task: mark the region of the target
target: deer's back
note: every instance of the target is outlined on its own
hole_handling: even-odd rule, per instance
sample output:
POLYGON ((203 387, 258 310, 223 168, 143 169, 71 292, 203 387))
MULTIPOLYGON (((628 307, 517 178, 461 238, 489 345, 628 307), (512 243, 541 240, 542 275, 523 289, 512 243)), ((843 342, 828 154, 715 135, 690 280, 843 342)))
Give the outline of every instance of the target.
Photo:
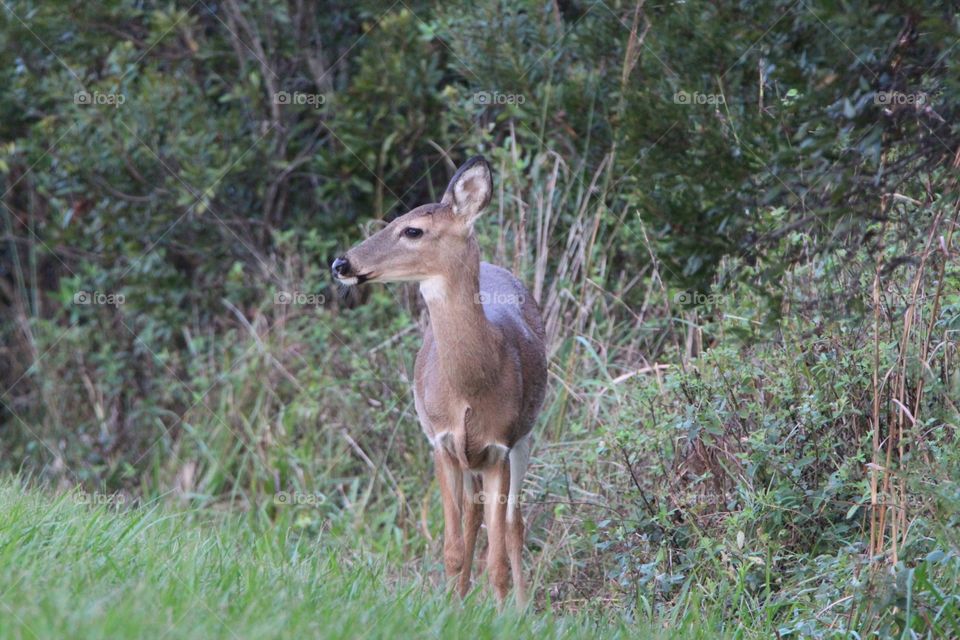
POLYGON ((544 339, 545 335, 542 318, 537 302, 523 284, 511 273, 505 269, 482 261, 480 267, 480 283, 481 300, 486 317, 501 331, 504 339, 504 348, 508 356, 514 359, 521 376, 523 394, 516 440, 529 433, 532 428, 544 399, 547 374, 544 339))

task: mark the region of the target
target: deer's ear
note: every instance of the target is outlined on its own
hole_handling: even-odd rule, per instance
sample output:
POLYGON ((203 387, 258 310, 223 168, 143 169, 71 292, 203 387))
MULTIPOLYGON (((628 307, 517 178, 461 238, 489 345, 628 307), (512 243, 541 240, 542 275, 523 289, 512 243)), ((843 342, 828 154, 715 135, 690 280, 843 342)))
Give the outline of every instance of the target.
POLYGON ((479 215, 490 201, 493 189, 491 173, 488 163, 482 156, 475 156, 462 165, 454 175, 441 201, 452 208, 455 215, 463 217, 468 225, 472 225, 479 215))

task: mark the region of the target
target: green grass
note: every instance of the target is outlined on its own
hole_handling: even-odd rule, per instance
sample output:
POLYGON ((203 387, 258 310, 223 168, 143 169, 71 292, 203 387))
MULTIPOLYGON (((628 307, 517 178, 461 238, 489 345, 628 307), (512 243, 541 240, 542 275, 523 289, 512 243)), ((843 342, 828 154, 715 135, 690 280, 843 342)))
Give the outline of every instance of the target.
POLYGON ((288 526, 273 525, 256 531, 249 517, 230 515, 211 520, 210 512, 171 512, 157 506, 132 508, 86 505, 76 494, 54 495, 8 480, 0 483, 0 620, 0 638, 103 638, 107 637, 234 638, 307 637, 344 638, 444 637, 449 638, 578 637, 630 637, 642 631, 624 622, 589 620, 586 615, 560 617, 547 612, 499 614, 485 593, 476 591, 464 605, 450 600, 429 581, 413 576, 403 577, 384 559, 362 551, 362 542, 326 537, 297 537, 288 526))
MULTIPOLYGON (((537 610, 498 612, 486 590, 475 589, 465 603, 446 597, 440 586, 439 561, 415 546, 382 544, 334 521, 321 532, 303 525, 290 510, 276 511, 270 520, 263 511, 223 511, 207 506, 192 510, 173 510, 166 502, 142 506, 90 504, 79 491, 57 494, 15 478, 0 479, 0 638, 382 638, 427 637, 460 638, 768 638, 777 636, 800 638, 852 637, 837 627, 848 615, 821 617, 814 610, 841 608, 832 594, 809 601, 817 581, 849 583, 842 561, 818 577, 795 577, 781 586, 782 594, 752 595, 742 575, 717 572, 727 577, 716 581, 698 571, 690 572, 672 604, 652 609, 648 597, 640 595, 634 607, 614 606, 605 611, 596 599, 575 613, 552 611, 550 601, 541 593, 537 610)), ((904 621, 890 613, 899 596, 876 593, 854 606, 850 628, 874 629, 861 637, 898 637, 900 629, 924 623, 918 637, 945 637, 939 631, 956 630, 955 587, 960 568, 951 558, 938 553, 907 576, 907 598, 915 609, 923 602, 928 620, 904 621)))

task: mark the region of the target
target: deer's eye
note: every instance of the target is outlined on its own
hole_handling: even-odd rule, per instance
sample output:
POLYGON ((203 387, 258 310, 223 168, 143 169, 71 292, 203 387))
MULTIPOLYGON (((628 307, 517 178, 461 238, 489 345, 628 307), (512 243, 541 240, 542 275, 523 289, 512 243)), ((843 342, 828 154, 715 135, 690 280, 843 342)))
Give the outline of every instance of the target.
POLYGON ((412 227, 408 227, 403 230, 402 235, 406 237, 411 239, 415 239, 419 238, 423 235, 423 231, 424 230, 412 227))

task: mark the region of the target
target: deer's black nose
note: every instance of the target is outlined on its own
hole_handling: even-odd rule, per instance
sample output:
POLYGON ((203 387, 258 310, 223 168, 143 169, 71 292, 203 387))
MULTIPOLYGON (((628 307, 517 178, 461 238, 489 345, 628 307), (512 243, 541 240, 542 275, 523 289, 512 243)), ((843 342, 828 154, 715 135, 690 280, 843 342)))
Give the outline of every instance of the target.
POLYGON ((348 260, 344 257, 339 257, 330 265, 335 276, 340 277, 349 277, 351 269, 351 266, 348 260))

